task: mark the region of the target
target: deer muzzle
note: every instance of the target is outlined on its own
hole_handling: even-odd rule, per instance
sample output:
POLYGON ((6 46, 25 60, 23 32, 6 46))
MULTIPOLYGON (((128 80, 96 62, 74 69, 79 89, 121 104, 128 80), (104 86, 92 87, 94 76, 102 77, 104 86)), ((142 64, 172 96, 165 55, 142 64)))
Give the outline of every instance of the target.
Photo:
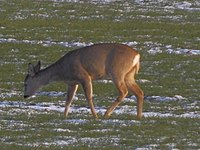
POLYGON ((24 98, 28 98, 29 96, 28 95, 24 95, 24 98))

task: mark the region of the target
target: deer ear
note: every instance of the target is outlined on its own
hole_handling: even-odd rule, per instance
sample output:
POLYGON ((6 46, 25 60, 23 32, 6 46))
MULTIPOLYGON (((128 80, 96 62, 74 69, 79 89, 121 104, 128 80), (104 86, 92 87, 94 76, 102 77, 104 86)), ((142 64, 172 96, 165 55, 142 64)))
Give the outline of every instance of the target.
POLYGON ((32 76, 36 75, 35 74, 34 66, 30 63, 28 65, 28 74, 32 76))
POLYGON ((34 70, 36 72, 40 71, 41 67, 41 61, 37 61, 39 62, 35 65, 34 70))

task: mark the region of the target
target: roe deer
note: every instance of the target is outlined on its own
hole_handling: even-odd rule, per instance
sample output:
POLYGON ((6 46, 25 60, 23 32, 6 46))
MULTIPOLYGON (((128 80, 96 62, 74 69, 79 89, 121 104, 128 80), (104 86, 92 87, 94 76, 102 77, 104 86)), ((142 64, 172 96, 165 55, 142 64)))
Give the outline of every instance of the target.
POLYGON ((107 43, 103 43, 77 49, 69 52, 62 57, 57 61, 48 67, 44 69, 40 69, 41 65, 40 60, 34 67, 30 62, 28 68, 28 73, 26 76, 24 83, 24 98, 30 97, 41 87, 51 82, 56 81, 62 81, 68 84, 67 98, 66 98, 64 115, 67 117, 69 110, 73 97, 77 90, 79 84, 81 84, 85 93, 85 96, 88 102, 91 109, 92 114, 94 118, 98 118, 97 114, 95 110, 92 98, 93 91, 92 84, 92 80, 108 79, 112 79, 112 80, 118 91, 119 95, 115 102, 108 108, 104 115, 105 118, 109 118, 113 111, 123 100, 127 95, 129 90, 135 94, 137 98, 137 117, 139 120, 142 116, 143 103, 144 93, 136 83, 134 77, 136 73, 138 73, 140 66, 140 54, 135 50, 128 46, 123 44, 107 43))

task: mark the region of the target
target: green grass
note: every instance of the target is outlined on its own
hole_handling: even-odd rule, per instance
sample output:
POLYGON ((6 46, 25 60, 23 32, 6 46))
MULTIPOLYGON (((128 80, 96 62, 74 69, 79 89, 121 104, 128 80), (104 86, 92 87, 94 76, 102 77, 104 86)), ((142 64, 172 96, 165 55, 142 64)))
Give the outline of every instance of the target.
MULTIPOLYGON (((6 135, 6 137, 11 137, 1 144, 4 148, 19 149, 22 147, 20 145, 8 144, 10 142, 15 141, 15 143, 22 144, 38 142, 38 143, 42 141, 51 142, 55 141, 59 139, 66 140, 70 138, 75 136, 79 140, 86 138, 101 138, 105 140, 105 137, 109 138, 118 137, 120 138, 120 144, 116 148, 120 149, 124 147, 123 146, 131 148, 141 147, 145 145, 152 144, 158 144, 158 148, 168 148, 167 144, 171 143, 175 143, 177 148, 183 149, 186 148, 195 148, 197 147, 188 146, 188 143, 199 143, 198 134, 198 130, 199 126, 198 119, 194 119, 162 118, 146 118, 140 122, 125 126, 117 123, 113 124, 102 124, 104 120, 88 120, 88 122, 81 124, 64 123, 61 118, 56 114, 52 114, 37 115, 37 117, 32 116, 28 118, 25 114, 21 114, 23 117, 23 119, 17 117, 16 120, 22 120, 21 123, 28 125, 24 127, 20 126, 12 126, 12 128, 8 130, 8 129, 1 132, 2 135, 6 135), (59 132, 54 130, 52 130, 57 128, 66 129, 66 131, 59 132), (104 133, 100 130, 104 130, 107 129, 104 133)), ((96 143, 83 144, 81 141, 79 145, 88 148, 90 148, 86 146, 96 147, 101 146, 106 148, 110 147, 112 150, 114 147, 112 141, 103 141, 106 143, 102 143, 100 139, 98 146, 96 143)), ((46 149, 44 145, 34 148, 39 148, 46 149)), ((71 149, 75 149, 80 146, 76 145, 71 149)), ((7 128, 4 124, 3 128, 7 128)), ((54 148, 54 146, 50 146, 50 148, 54 148)), ((1 118, 4 120, 7 118, 1 118)), ((29 148, 25 146, 24 148, 29 148)))
MULTIPOLYGON (((135 41, 139 43, 135 46, 141 54, 141 68, 140 73, 135 77, 138 79, 145 79, 151 82, 139 83, 146 96, 156 95, 163 96, 169 96, 180 95, 187 98, 183 100, 168 102, 151 101, 145 100, 144 107, 144 112, 154 112, 180 114, 193 111, 192 112, 199 113, 199 107, 188 108, 195 103, 199 104, 200 74, 199 66, 200 60, 199 54, 196 56, 187 54, 183 55, 169 54, 165 52, 167 45, 172 45, 172 48, 177 48, 200 49, 199 35, 200 35, 199 19, 200 11, 194 11, 176 10, 166 11, 163 6, 173 3, 169 1, 164 4, 158 5, 153 4, 143 5, 139 5, 131 1, 121 2, 115 2, 108 4, 84 2, 80 3, 41 1, 23 0, 19 2, 15 0, 11 1, 2 1, 1 4, 2 9, 0 15, 0 39, 16 39, 18 42, 4 42, 0 43, 0 92, 5 94, 14 91, 18 93, 10 97, 0 97, 0 101, 15 101, 28 102, 34 104, 42 102, 51 102, 59 105, 62 100, 64 104, 65 97, 58 97, 38 96, 34 98, 25 100, 23 98, 23 82, 29 62, 35 63, 39 60, 43 61, 41 66, 45 67, 57 60, 67 52, 77 48, 76 45, 70 48, 58 44, 46 45, 39 41, 62 42, 67 42, 71 43, 76 42, 94 43, 105 42, 124 42, 135 41), (147 51, 154 47, 158 47, 164 52, 153 55, 147 51), (27 43, 21 40, 28 40, 33 42, 27 43)), ((169 149, 175 148, 180 149, 196 149, 200 148, 199 127, 200 118, 152 117, 147 117, 138 122, 135 116, 128 114, 122 114, 118 115, 114 113, 109 120, 104 120, 102 114, 99 114, 100 120, 94 120, 90 114, 70 113, 68 120, 77 120, 81 119, 86 121, 82 123, 67 122, 64 118, 62 113, 54 111, 36 110, 26 108, 1 106, 0 115, 0 145, 1 149, 13 149, 17 150, 34 149, 106 149, 134 149, 138 148, 169 149), (69 145, 56 145, 55 141, 69 141, 69 145), (87 140, 87 138, 94 139, 93 142, 87 140), (43 143, 54 143, 47 146, 43 143), (64 129, 60 132, 56 129, 64 129), (74 140, 77 142, 70 142, 74 140)), ((105 83, 94 82, 94 102, 96 106, 108 107, 118 95, 117 91, 112 83, 103 84, 105 83)), ((67 86, 63 83, 53 83, 43 88, 43 91, 59 91, 66 92, 67 86)), ((81 86, 78 90, 78 99, 73 102, 73 106, 79 106, 83 107, 88 106, 87 102, 84 97, 81 86)), ((137 102, 125 102, 121 104, 135 107, 137 102)))

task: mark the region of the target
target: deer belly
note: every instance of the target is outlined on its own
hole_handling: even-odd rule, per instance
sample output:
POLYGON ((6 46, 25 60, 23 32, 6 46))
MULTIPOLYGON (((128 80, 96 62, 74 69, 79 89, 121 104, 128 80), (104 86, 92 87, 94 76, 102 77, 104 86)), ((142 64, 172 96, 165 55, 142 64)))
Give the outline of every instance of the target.
POLYGON ((102 67, 97 66, 99 67, 92 65, 91 65, 87 67, 87 71, 90 76, 91 76, 92 80, 106 79, 109 78, 107 74, 106 75, 105 67, 100 66, 102 67))

